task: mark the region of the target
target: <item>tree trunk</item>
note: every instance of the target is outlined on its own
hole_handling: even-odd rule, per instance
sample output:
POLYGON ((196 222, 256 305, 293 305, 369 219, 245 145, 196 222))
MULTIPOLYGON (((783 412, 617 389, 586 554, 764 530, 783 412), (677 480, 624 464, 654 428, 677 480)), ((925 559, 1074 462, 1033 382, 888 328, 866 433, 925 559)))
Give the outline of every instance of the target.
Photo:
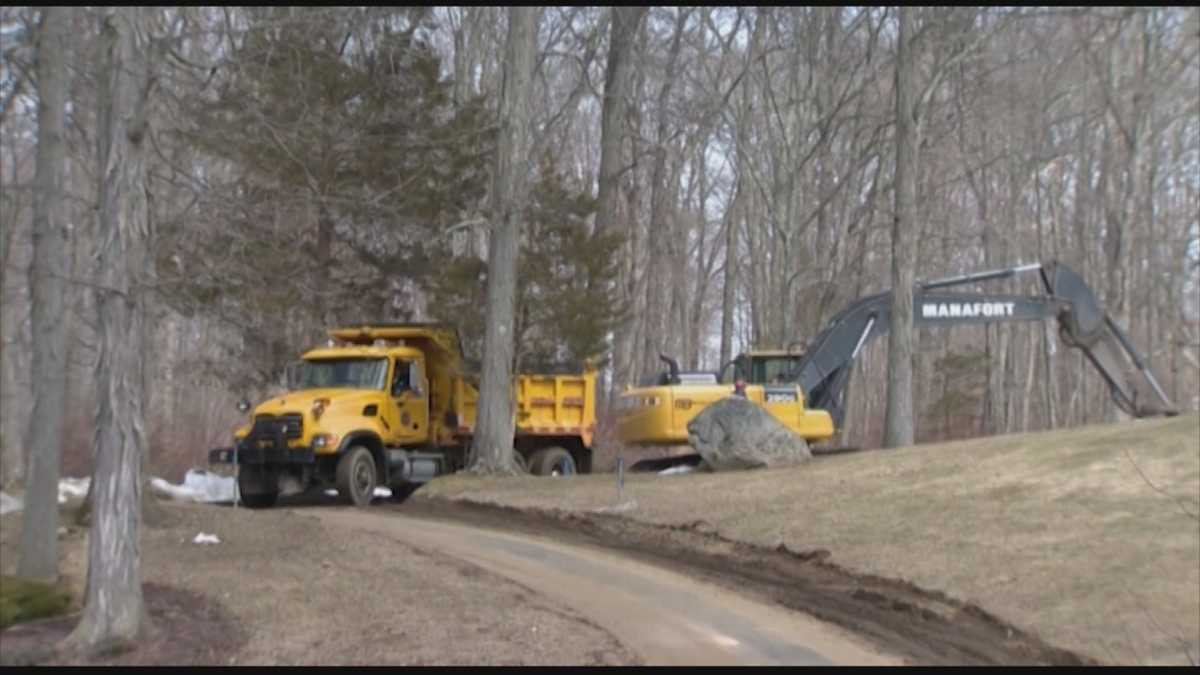
POLYGON ((102 25, 103 69, 98 93, 99 195, 97 226, 97 306, 100 326, 95 444, 96 467, 93 482, 93 515, 88 548, 88 576, 85 607, 80 622, 68 640, 69 646, 91 652, 107 650, 136 640, 146 626, 141 582, 139 534, 142 493, 141 467, 146 448, 143 400, 143 353, 146 348, 144 313, 146 271, 150 262, 148 205, 145 192, 147 117, 150 45, 146 28, 147 10, 121 7, 107 12, 102 25))
POLYGON ((675 174, 669 168, 668 128, 669 108, 688 10, 676 8, 676 20, 666 68, 666 75, 659 90, 653 167, 651 179, 651 217, 648 240, 650 259, 646 272, 647 278, 642 357, 642 373, 652 373, 658 369, 660 353, 667 348, 671 291, 670 284, 675 262, 670 241, 672 229, 669 221, 675 209, 675 174))
POLYGON ((512 396, 515 310, 518 245, 528 189, 528 151, 530 146, 529 99, 532 88, 538 7, 515 7, 509 9, 509 25, 500 108, 500 130, 497 163, 492 195, 495 226, 489 244, 487 318, 477 424, 474 435, 472 470, 479 473, 517 473, 513 457, 514 418, 512 396))
MULTIPOLYGON (((725 234, 725 264, 723 284, 721 338, 719 368, 733 357, 732 353, 734 314, 736 310, 740 244, 738 235, 742 214, 746 213, 749 196, 749 179, 750 145, 749 136, 753 103, 752 77, 745 77, 741 83, 742 93, 740 108, 737 118, 735 144, 737 165, 734 192, 726 215, 725 234)), ((767 19, 760 13, 756 13, 755 21, 747 51, 747 71, 758 54, 767 19)))
MULTIPOLYGON (((648 275, 636 272, 645 266, 640 264, 641 251, 644 246, 644 233, 638 218, 638 207, 641 202, 642 186, 636 175, 638 158, 642 152, 640 144, 642 122, 640 105, 627 106, 626 115, 629 132, 630 156, 635 159, 632 179, 621 183, 627 236, 622 248, 623 254, 618 280, 629 317, 624 330, 617 333, 613 351, 624 354, 625 371, 614 371, 614 382, 617 388, 640 380, 642 333, 644 329, 644 313, 642 309, 645 297, 643 288, 648 275)), ((641 92, 644 88, 645 74, 639 70, 635 79, 634 92, 641 92)), ((643 21, 638 32, 638 44, 644 43, 645 25, 643 21)))
MULTIPOLYGON (((632 49, 639 25, 648 10, 644 7, 613 7, 612 12, 610 38, 602 113, 600 148, 601 153, 598 181, 598 207, 595 223, 597 233, 615 230, 627 234, 629 229, 628 224, 615 222, 620 200, 619 184, 624 165, 622 152, 632 70, 632 49)), ((613 353, 613 384, 612 393, 616 393, 623 381, 629 378, 631 350, 620 348, 623 342, 618 334, 613 353)), ((615 329, 620 334, 628 334, 632 329, 632 317, 627 316, 615 329)), ((623 292, 624 285, 617 279, 618 292, 623 292)))
POLYGON ((737 214, 739 196, 735 193, 725 217, 724 231, 725 239, 725 267, 723 271, 720 350, 717 368, 723 367, 732 357, 733 317, 735 309, 738 259, 737 214))
MULTIPOLYGON (((25 446, 19 439, 19 435, 10 433, 2 421, 23 418, 25 401, 16 394, 18 383, 17 373, 24 370, 19 362, 22 350, 18 348, 18 340, 24 330, 13 330, 15 334, 11 344, 0 329, 0 488, 23 483, 27 467, 25 446)), ((0 213, 0 293, 7 299, 9 291, 6 280, 15 237, 21 217, 21 200, 15 200, 13 207, 0 213)), ((14 313, 15 307, 6 306, 15 303, 1 303, 0 308, 0 326, 12 328, 18 321, 8 319, 8 313, 14 313)), ((16 186, 19 182, 18 163, 14 158, 10 162, 10 174, 6 179, 6 185, 16 186)))
POLYGON ((914 439, 913 404, 912 396, 913 378, 912 360, 914 351, 912 290, 914 277, 916 185, 919 143, 913 96, 915 63, 911 52, 912 20, 910 7, 900 7, 895 89, 897 122, 896 135, 896 164, 895 213, 893 221, 891 274, 892 292, 891 328, 889 334, 887 400, 885 423, 884 446, 890 448, 911 445, 914 439))
POLYGON ((37 53, 38 92, 38 140, 36 173, 34 190, 33 257, 29 278, 32 299, 33 361, 32 366, 33 412, 28 430, 29 468, 18 574, 24 578, 57 579, 58 482, 62 453, 66 374, 65 288, 63 279, 69 236, 62 214, 61 202, 64 164, 63 113, 67 81, 65 63, 67 48, 68 9, 48 6, 44 11, 37 53))

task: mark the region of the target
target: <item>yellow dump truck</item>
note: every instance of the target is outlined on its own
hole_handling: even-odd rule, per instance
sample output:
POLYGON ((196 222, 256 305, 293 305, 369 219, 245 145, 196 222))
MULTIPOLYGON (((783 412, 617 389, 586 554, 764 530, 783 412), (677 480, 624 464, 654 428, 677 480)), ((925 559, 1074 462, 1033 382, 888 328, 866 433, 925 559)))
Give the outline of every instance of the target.
MULTIPOLYGON (((395 495, 405 496, 422 483, 465 466, 474 429, 478 391, 473 376, 465 374, 460 340, 454 328, 435 324, 378 324, 329 330, 329 344, 306 352, 288 371, 288 391, 255 406, 247 423, 236 430, 232 447, 210 450, 209 462, 237 464, 241 501, 251 507, 270 507, 281 493, 335 486, 342 501, 357 505, 369 504, 377 485, 388 486, 395 495)), ((595 417, 595 369, 586 365, 582 373, 566 375, 517 374, 514 383, 515 453, 533 474, 549 476, 591 472, 595 417)))

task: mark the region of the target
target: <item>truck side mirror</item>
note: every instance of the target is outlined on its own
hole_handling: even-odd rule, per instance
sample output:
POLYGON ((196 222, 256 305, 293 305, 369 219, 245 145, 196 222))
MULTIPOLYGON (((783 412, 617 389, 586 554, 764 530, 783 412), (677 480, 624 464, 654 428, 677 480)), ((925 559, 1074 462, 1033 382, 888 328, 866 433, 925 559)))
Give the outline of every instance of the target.
POLYGON ((244 398, 238 402, 237 407, 238 411, 242 413, 248 412, 251 406, 250 400, 244 398))
POLYGON ((301 360, 295 361, 288 364, 285 369, 285 383, 288 391, 295 391, 300 388, 303 380, 303 374, 304 362, 301 360))

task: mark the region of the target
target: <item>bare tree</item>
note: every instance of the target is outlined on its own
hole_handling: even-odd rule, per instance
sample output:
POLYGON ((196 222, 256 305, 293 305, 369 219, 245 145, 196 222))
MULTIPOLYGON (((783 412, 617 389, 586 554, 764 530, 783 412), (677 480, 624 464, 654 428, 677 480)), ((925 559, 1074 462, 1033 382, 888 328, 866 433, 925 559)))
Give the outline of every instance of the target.
POLYGON ((671 278, 677 270, 680 261, 672 254, 678 242, 671 242, 675 215, 678 174, 670 160, 671 151, 670 103, 677 76, 683 35, 692 10, 675 8, 675 18, 665 72, 657 97, 655 144, 653 151, 653 166, 650 179, 651 193, 651 214, 649 226, 648 246, 651 262, 646 272, 646 298, 642 352, 641 374, 654 372, 659 362, 659 355, 671 337, 670 304, 672 295, 671 278))
POLYGON ((142 491, 141 469, 147 446, 143 411, 146 281, 151 258, 148 246, 151 234, 146 191, 146 167, 151 54, 147 9, 121 8, 106 11, 102 26, 103 68, 99 87, 98 144, 100 175, 97 227, 98 238, 96 291, 100 326, 99 357, 96 368, 98 395, 95 438, 96 467, 93 479, 92 522, 88 548, 88 576, 85 605, 81 621, 68 639, 69 646, 88 652, 134 641, 145 627, 139 544, 142 491))
MULTIPOLYGON (((751 189, 748 175, 752 170, 749 159, 750 149, 749 136, 754 98, 753 79, 748 77, 742 80, 740 105, 734 126, 733 140, 735 147, 736 167, 733 193, 725 215, 725 259, 722 286, 721 326, 718 368, 729 362, 732 357, 735 306, 739 276, 739 219, 745 211, 751 189)), ((746 54, 747 70, 758 56, 766 25, 766 17, 759 13, 754 16, 754 24, 746 54)))
POLYGON ((516 469, 513 457, 514 417, 512 384, 518 243, 529 184, 528 150, 531 143, 529 124, 529 94, 532 82, 539 9, 531 7, 514 7, 509 10, 509 26, 499 116, 501 125, 492 195, 494 228, 490 238, 487 289, 487 318, 477 420, 472 450, 472 471, 484 473, 513 473, 516 469))
POLYGON ((913 22, 910 8, 902 6, 899 10, 895 88, 896 122, 896 184, 891 246, 891 279, 893 295, 888 350, 887 400, 884 443, 887 448, 911 445, 914 439, 913 406, 913 374, 912 361, 914 352, 912 287, 914 282, 916 213, 916 188, 918 164, 919 133, 913 96, 915 66, 912 50, 913 22))
MULTIPOLYGON (((600 165, 598 183, 598 208, 595 222, 597 231, 617 230, 623 232, 628 229, 627 223, 617 222, 616 217, 620 202, 619 181, 624 169, 623 153, 625 126, 633 65, 632 58, 634 41, 646 12, 647 7, 613 7, 612 11, 602 113, 600 144, 600 165)), ((629 349, 625 347, 630 332, 627 321, 618 331, 614 352, 613 383, 628 382, 630 368, 629 349)))
POLYGON ((25 303, 19 301, 16 279, 7 274, 10 268, 17 268, 21 233, 28 228, 29 164, 37 150, 22 140, 35 137, 32 122, 19 113, 28 109, 20 102, 33 77, 34 45, 33 12, 30 8, 0 7, 0 23, 17 29, 7 33, 1 52, 6 76, 0 84, 0 143, 4 144, 0 152, 0 210, 0 486, 6 487, 23 482, 27 471, 27 452, 22 441, 27 429, 14 421, 27 419, 29 397, 24 390, 21 374, 26 372, 31 350, 23 330, 25 303))
POLYGON ((43 14, 37 49, 38 96, 38 152, 34 190, 33 257, 28 280, 32 293, 32 328, 35 336, 33 354, 33 379, 34 407, 28 430, 29 468, 18 574, 25 577, 53 579, 57 577, 58 482, 62 451, 63 429, 61 419, 65 407, 66 361, 65 356, 66 328, 64 316, 64 273, 69 237, 61 206, 64 156, 63 137, 63 119, 67 80, 66 68, 68 12, 65 8, 47 7, 43 14))

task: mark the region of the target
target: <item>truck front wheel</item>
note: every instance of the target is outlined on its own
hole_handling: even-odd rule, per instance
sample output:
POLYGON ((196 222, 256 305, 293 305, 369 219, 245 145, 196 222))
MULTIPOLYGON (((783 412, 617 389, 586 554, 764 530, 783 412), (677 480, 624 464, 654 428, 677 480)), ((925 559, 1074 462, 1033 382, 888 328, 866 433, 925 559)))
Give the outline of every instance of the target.
POLYGON ((336 481, 340 499, 345 503, 357 506, 368 506, 373 498, 377 480, 375 463, 369 451, 361 446, 352 446, 339 460, 336 471, 336 481))
POLYGON ((275 481, 275 476, 261 466, 240 466, 238 473, 238 483, 239 501, 246 506, 252 508, 269 508, 275 504, 278 496, 278 491, 275 481))

